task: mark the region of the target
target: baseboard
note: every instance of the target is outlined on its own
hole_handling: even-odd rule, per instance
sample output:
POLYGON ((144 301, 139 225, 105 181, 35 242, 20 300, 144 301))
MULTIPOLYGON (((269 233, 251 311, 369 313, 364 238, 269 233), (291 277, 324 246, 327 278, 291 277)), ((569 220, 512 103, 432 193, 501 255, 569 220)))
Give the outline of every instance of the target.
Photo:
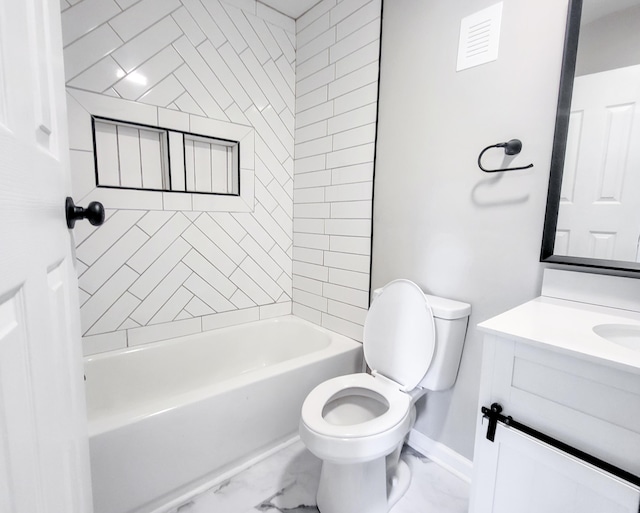
POLYGON ((442 443, 434 441, 422 433, 414 429, 409 433, 408 445, 434 462, 440 465, 468 483, 471 483, 472 473, 472 462, 458 453, 454 451, 442 443))

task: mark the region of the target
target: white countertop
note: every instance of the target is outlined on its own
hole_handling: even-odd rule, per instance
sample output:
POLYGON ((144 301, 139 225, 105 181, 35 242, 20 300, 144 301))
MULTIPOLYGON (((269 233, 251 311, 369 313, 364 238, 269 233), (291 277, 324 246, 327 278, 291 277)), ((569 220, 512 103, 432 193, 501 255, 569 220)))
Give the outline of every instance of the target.
POLYGON ((640 375, 640 350, 630 349, 605 339, 593 332, 593 327, 602 324, 620 324, 640 326, 640 313, 630 311, 547 297, 540 297, 478 324, 478 328, 484 332, 552 350, 613 367, 640 375))

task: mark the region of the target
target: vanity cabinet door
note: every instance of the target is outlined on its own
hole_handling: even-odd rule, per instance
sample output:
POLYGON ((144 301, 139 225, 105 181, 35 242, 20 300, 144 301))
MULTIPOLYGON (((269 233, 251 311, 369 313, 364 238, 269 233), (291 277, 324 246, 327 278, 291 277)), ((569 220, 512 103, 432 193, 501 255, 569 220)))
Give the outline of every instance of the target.
MULTIPOLYGON (((615 368, 500 337, 486 336, 484 342, 483 364, 478 413, 480 419, 480 406, 489 406, 495 402, 500 403, 504 414, 539 431, 636 475, 640 474, 640 376, 615 368)), ((484 440, 487 428, 478 424, 477 446, 484 440)))
POLYGON ((499 423, 494 443, 486 439, 488 420, 481 417, 480 407, 498 403, 503 407, 503 414, 521 423, 635 475, 640 475, 640 376, 617 369, 506 338, 486 336, 484 342, 482 372, 476 433, 470 513, 505 513, 604 512, 608 513, 625 512, 640 513, 637 489, 622 481, 499 423))
POLYGON ((477 484, 470 513, 638 513, 640 509, 640 489, 517 431, 498 424, 494 443, 485 439, 476 457, 482 471, 476 473, 477 484))

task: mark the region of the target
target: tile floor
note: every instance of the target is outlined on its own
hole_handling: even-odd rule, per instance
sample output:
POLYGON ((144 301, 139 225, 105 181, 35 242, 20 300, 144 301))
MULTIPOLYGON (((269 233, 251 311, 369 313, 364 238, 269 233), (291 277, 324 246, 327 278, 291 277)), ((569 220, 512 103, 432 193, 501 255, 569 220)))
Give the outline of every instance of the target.
MULTIPOLYGON (((180 507, 177 513, 318 513, 315 497, 319 478, 321 462, 306 450, 300 440, 197 497, 191 502, 180 507)), ((468 508, 469 484, 406 446, 402 456, 412 469, 412 481, 408 491, 389 513, 466 513, 468 508)))

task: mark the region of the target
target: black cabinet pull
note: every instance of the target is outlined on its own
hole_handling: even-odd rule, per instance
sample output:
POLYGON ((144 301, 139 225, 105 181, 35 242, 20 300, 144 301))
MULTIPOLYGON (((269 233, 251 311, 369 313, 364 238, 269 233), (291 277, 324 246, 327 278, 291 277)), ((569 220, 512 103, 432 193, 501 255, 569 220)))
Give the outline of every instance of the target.
POLYGON ((503 408, 499 403, 493 403, 490 408, 482 406, 481 410, 483 417, 488 419, 489 423, 486 438, 490 441, 494 443, 497 424, 499 422, 511 428, 521 432, 558 450, 566 453, 586 463, 628 482, 637 487, 640 487, 640 477, 600 459, 590 454, 585 452, 515 420, 510 416, 506 416, 502 414, 503 408))
POLYGON ((80 207, 75 205, 71 197, 67 197, 65 203, 66 219, 68 228, 73 229, 77 220, 86 219, 94 226, 99 226, 103 224, 105 217, 105 211, 103 205, 99 202, 95 201, 90 203, 86 208, 80 207))

